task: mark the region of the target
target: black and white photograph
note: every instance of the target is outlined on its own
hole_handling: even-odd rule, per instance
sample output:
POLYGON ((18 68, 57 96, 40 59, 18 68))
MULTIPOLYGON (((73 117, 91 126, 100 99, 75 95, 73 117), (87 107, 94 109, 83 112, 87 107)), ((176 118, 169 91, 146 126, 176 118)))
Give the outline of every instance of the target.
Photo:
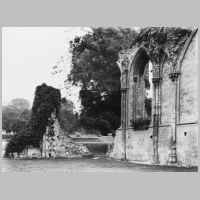
POLYGON ((110 27, 105 26, 89 27, 69 27, 2 27, 2 156, 1 169, 3 173, 18 172, 139 172, 198 172, 198 156, 199 152, 198 139, 198 98, 198 39, 199 31, 197 27, 172 26, 110 27))

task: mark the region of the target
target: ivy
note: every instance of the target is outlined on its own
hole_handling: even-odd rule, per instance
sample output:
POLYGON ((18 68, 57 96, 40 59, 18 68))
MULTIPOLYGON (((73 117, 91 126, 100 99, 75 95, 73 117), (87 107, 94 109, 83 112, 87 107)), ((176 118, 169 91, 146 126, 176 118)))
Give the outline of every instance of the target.
POLYGON ((152 98, 145 97, 145 109, 149 118, 151 117, 152 111, 152 98))
POLYGON ((42 84, 36 88, 35 96, 32 108, 32 112, 30 121, 27 123, 26 127, 21 130, 20 132, 13 136, 13 137, 9 142, 5 150, 7 156, 11 153, 17 152, 18 153, 22 152, 26 146, 31 145, 35 147, 39 147, 40 143, 41 140, 48 124, 51 113, 55 111, 57 117, 59 113, 59 109, 61 105, 61 97, 60 90, 54 88, 46 85, 47 84, 42 84))
POLYGON ((160 64, 161 60, 162 59, 164 54, 168 57, 169 61, 174 65, 178 64, 177 63, 178 58, 183 47, 187 39, 193 30, 189 28, 169 27, 148 27, 142 29, 134 41, 131 46, 135 45, 144 47, 151 61, 155 64, 160 64))
POLYGON ((149 127, 150 123, 150 119, 145 118, 147 119, 139 118, 133 121, 132 119, 132 126, 135 131, 140 130, 147 130, 149 127))

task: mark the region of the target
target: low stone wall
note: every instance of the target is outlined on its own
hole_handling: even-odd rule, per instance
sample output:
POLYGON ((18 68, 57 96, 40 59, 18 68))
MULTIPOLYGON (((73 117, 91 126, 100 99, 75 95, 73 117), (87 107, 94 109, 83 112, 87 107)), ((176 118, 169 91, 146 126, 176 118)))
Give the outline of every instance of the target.
POLYGON ((128 129, 127 132, 126 152, 126 156, 128 160, 130 160, 138 162, 150 163, 154 160, 152 160, 153 156, 153 142, 151 137, 152 133, 152 128, 147 129, 149 130, 141 131, 133 131, 133 129, 128 129))
POLYGON ((38 158, 42 158, 42 153, 40 148, 30 146, 26 148, 22 151, 22 152, 18 154, 19 153, 13 153, 13 157, 16 159, 27 159, 38 158))
POLYGON ((178 160, 182 166, 198 166, 198 151, 199 153, 198 144, 198 124, 181 124, 177 126, 177 154, 178 160))
MULTIPOLYGON (((158 140, 158 147, 159 163, 162 165, 166 165, 170 159, 169 155, 170 155, 171 151, 170 153, 171 147, 171 126, 170 126, 166 125, 168 126, 163 126, 159 127, 158 140)), ((153 146, 153 143, 152 144, 153 146)))
POLYGON ((123 159, 124 157, 124 145, 122 131, 123 130, 120 129, 116 130, 116 135, 114 139, 114 146, 112 152, 110 152, 110 157, 116 159, 123 159))
POLYGON ((27 156, 30 158, 41 158, 41 149, 39 148, 29 147, 27 151, 27 156))
MULTIPOLYGON (((177 164, 180 166, 198 166, 198 124, 181 124, 177 126, 177 141, 176 145, 177 155, 177 164)), ((127 160, 144 163, 153 164, 153 138, 151 137, 153 134, 153 129, 151 126, 148 130, 142 131, 135 131, 131 128, 127 129, 126 136, 126 154, 127 160)), ((169 164, 171 149, 171 125, 163 125, 159 127, 158 145, 159 165, 167 165, 169 164)), ((122 130, 118 129, 116 135, 114 142, 114 146, 112 150, 109 154, 109 157, 116 159, 124 159, 124 143, 123 139, 122 130)))
MULTIPOLYGON (((145 131, 133 131, 133 129, 127 129, 126 140, 126 156, 127 160, 133 161, 137 162, 150 163, 152 162, 153 154, 153 142, 151 138, 152 133, 152 129, 151 128, 145 131)), ((117 130, 114 142, 114 146, 112 152, 110 152, 110 157, 116 159, 124 159, 124 144, 122 132, 121 130, 117 130)))

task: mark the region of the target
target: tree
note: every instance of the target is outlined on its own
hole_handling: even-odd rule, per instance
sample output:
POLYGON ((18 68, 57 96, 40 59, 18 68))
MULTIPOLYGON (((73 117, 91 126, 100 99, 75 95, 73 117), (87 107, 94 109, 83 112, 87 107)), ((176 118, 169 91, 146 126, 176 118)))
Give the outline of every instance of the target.
POLYGON ((23 99, 13 99, 7 106, 3 106, 2 113, 2 128, 8 132, 14 131, 12 132, 18 132, 22 127, 26 125, 26 124, 29 120, 31 115, 31 111, 27 108, 29 108, 29 103, 27 100, 23 99))
POLYGON ((120 71, 117 65, 118 55, 120 51, 129 48, 129 45, 133 39, 137 36, 137 32, 133 29, 111 28, 93 28, 93 32, 85 35, 82 37, 77 37, 72 41, 70 43, 70 51, 72 55, 72 68, 67 81, 71 82, 75 85, 81 86, 80 97, 82 106, 79 125, 85 128, 97 130, 104 134, 111 132, 119 127, 120 123, 121 103, 120 80, 120 71))
POLYGON ((77 123, 78 117, 77 113, 74 112, 74 107, 75 109, 73 102, 69 100, 65 99, 67 98, 62 98, 61 103, 60 111, 59 112, 59 117, 58 115, 59 119, 60 125, 62 129, 69 133, 75 130, 76 130, 77 126, 77 123))
POLYGON ((10 103, 10 107, 11 106, 19 110, 25 110, 30 108, 30 104, 28 100, 21 98, 15 98, 17 99, 13 99, 10 103))

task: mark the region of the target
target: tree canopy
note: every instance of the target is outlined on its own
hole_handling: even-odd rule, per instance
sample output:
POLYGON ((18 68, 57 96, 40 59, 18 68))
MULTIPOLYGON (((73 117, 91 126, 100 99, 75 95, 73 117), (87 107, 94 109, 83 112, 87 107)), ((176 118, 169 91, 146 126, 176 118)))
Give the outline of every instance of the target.
POLYGON ((25 99, 14 99, 7 105, 2 107, 2 128, 8 132, 12 132, 11 131, 15 132, 19 132, 19 131, 22 127, 26 125, 26 124, 29 120, 31 115, 31 110, 29 109, 30 105, 30 103, 25 99))
POLYGON ((78 113, 75 113, 74 110, 75 109, 74 104, 73 102, 65 98, 62 98, 61 102, 61 106, 59 112, 59 116, 58 114, 59 121, 61 128, 67 132, 68 133, 70 133, 77 129, 78 113))
POLYGON ((121 50, 129 48, 132 40, 137 36, 137 32, 133 29, 125 28, 93 28, 91 33, 86 34, 82 37, 77 37, 72 41, 70 43, 70 51, 72 55, 72 66, 71 71, 68 77, 68 81, 71 81, 75 85, 82 86, 79 95, 82 105, 79 125, 87 129, 91 129, 99 131, 103 134, 106 134, 118 128, 120 124, 121 103, 120 86, 120 71, 117 65, 118 55, 121 50))
POLYGON ((30 104, 28 100, 21 98, 16 98, 12 100, 9 104, 9 106, 11 106, 19 110, 26 110, 30 108, 30 104))

